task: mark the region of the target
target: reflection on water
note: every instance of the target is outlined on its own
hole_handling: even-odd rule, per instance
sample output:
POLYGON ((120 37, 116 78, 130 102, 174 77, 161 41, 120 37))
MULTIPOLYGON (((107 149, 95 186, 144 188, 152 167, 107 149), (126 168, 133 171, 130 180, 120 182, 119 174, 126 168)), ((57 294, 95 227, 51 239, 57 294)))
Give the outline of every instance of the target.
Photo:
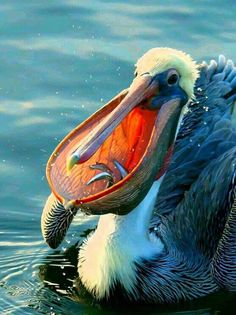
MULTIPOLYGON (((208 59, 222 53, 236 61, 235 34, 236 24, 235 15, 236 3, 232 0, 198 1, 192 2, 185 0, 180 2, 169 0, 159 3, 153 0, 140 3, 132 0, 128 1, 84 0, 33 1, 1 0, 0 7, 0 141, 0 198, 1 202, 0 221, 0 314, 113 314, 121 312, 94 304, 92 300, 76 297, 73 290, 73 282, 76 277, 77 250, 75 246, 84 230, 95 226, 95 221, 79 216, 71 228, 65 241, 59 251, 51 251, 43 242, 40 229, 40 215, 45 200, 49 192, 45 177, 45 166, 49 155, 64 135, 119 91, 129 85, 133 71, 133 62, 148 49, 157 46, 169 46, 187 51, 197 60, 208 59)), ((185 305, 144 308, 127 308, 122 310, 122 314, 157 314, 179 312, 179 314, 216 314, 219 309, 222 313, 230 314, 230 308, 235 309, 234 295, 220 293, 185 305)))

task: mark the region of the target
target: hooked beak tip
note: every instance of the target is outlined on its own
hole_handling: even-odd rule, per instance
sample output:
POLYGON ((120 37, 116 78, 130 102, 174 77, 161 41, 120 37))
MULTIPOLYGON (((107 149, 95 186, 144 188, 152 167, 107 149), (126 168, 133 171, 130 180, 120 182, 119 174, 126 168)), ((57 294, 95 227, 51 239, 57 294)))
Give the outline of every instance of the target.
POLYGON ((78 165, 79 159, 79 157, 77 155, 73 154, 69 156, 68 155, 66 162, 66 172, 68 176, 70 175, 73 168, 77 163, 78 165))

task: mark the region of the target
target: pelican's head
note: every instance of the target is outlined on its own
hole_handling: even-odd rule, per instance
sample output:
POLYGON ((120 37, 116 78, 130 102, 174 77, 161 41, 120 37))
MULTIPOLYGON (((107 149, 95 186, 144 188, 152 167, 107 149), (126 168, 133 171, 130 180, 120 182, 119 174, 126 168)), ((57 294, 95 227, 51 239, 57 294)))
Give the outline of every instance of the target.
POLYGON ((189 55, 181 51, 175 49, 169 48, 153 48, 148 51, 137 61, 136 65, 135 76, 141 76, 147 74, 157 78, 159 80, 162 78, 163 83, 166 85, 163 92, 168 92, 174 96, 174 94, 178 95, 178 91, 180 94, 185 93, 189 99, 193 96, 193 92, 195 83, 198 76, 198 71, 196 63, 189 55), (161 76, 159 75, 163 73, 166 75, 161 76))
POLYGON ((171 153, 182 108, 193 96, 194 85, 198 75, 197 65, 190 56, 178 50, 167 48, 154 48, 145 53, 138 61, 136 65, 135 76, 129 88, 123 91, 111 101, 70 133, 55 150, 48 163, 47 170, 47 176, 52 190, 58 199, 63 202, 65 207, 76 206, 92 214, 116 213, 123 214, 129 212, 144 198, 154 181, 162 175, 167 166, 167 161, 171 153))

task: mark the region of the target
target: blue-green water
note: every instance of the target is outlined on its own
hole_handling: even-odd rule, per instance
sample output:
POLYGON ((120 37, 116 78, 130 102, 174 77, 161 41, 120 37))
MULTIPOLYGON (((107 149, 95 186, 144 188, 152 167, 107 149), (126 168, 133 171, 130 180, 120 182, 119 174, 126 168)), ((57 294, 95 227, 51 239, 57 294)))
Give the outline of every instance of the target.
MULTIPOLYGON (((84 301, 76 301, 71 289, 76 272, 76 254, 71 245, 75 244, 83 231, 93 226, 94 222, 83 217, 78 216, 61 248, 57 251, 50 250, 43 242, 40 229, 40 221, 41 211, 49 191, 45 177, 45 165, 51 152, 60 140, 74 127, 119 91, 128 86, 132 78, 133 64, 147 49, 157 46, 168 46, 184 50, 198 60, 217 57, 220 52, 236 61, 236 21, 235 17, 236 5, 235 0, 195 1, 132 1, 40 0, 1 0, 0 7, 0 202, 0 314, 115 314, 115 310, 100 307, 84 301)), ((236 306, 235 295, 221 293, 189 304, 168 307, 136 308, 128 308, 118 312, 124 314, 168 314, 175 312, 182 314, 229 314, 236 306)))

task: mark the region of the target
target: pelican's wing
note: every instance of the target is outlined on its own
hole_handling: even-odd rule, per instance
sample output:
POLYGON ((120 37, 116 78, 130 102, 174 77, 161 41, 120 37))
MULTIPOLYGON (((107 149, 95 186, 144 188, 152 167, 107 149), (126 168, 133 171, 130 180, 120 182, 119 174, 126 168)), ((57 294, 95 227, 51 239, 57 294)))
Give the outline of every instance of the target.
POLYGON ((234 175, 232 179, 231 189, 229 197, 229 201, 231 202, 230 212, 221 238, 218 244, 217 248, 212 264, 212 271, 216 281, 221 287, 230 291, 236 292, 236 169, 234 175))
MULTIPOLYGON (((203 254, 211 260, 215 253, 220 239, 223 233, 229 236, 230 229, 225 225, 230 216, 234 213, 234 231, 232 237, 231 245, 223 247, 226 254, 234 253, 234 267, 233 260, 230 262, 236 273, 236 210, 232 210, 234 202, 236 202, 235 197, 236 155, 236 146, 222 154, 217 158, 211 161, 200 174, 198 178, 191 186, 189 190, 185 192, 184 198, 178 204, 174 210, 167 215, 165 217, 171 237, 178 246, 182 246, 182 251, 190 251, 191 249, 203 254)), ((230 220, 232 225, 233 220, 230 220)))
MULTIPOLYGON (((199 176, 206 166, 213 160, 217 158, 224 152, 236 146, 236 132, 231 121, 234 104, 236 97, 236 69, 231 60, 226 61, 224 57, 220 55, 218 63, 215 61, 211 61, 210 65, 204 64, 200 66, 200 76, 196 84, 195 91, 195 100, 190 103, 188 111, 184 118, 178 134, 173 156, 172 160, 165 177, 160 188, 156 204, 157 214, 167 214, 174 210, 181 201, 185 198, 185 194, 198 179, 199 176)), ((152 224, 158 221, 158 216, 154 216, 152 224)))

